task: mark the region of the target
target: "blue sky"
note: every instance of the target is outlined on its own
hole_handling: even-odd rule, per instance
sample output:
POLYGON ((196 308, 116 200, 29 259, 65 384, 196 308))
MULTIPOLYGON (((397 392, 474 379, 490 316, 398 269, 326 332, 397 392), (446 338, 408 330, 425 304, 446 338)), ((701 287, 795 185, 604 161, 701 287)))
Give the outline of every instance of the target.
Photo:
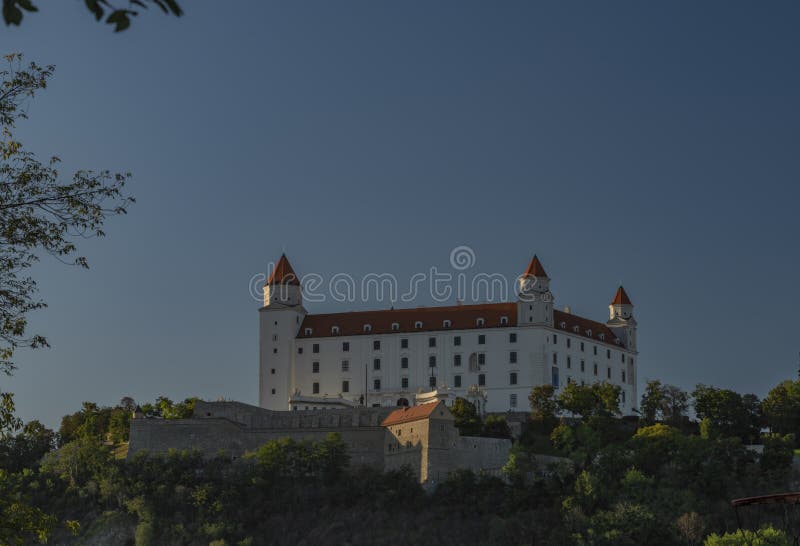
MULTIPOLYGON (((49 308, 33 316, 32 328, 49 336, 52 349, 18 352, 19 369, 12 378, 0 378, 0 389, 15 391, 20 415, 56 426, 61 415, 78 409, 85 399, 113 405, 125 394, 144 401, 160 395, 257 400, 257 303, 250 297, 248 282, 285 249, 299 274, 392 272, 403 280, 434 265, 447 270, 451 248, 468 244, 478 258, 472 271, 517 276, 537 252, 551 278, 557 306, 603 321, 617 285, 622 281, 635 304, 640 328, 640 381, 654 377, 689 389, 699 381, 763 395, 775 382, 796 375, 800 348, 798 220, 800 7, 794 2, 501 2, 248 2, 221 8, 219 2, 184 2, 187 14, 179 20, 147 12, 122 35, 94 22, 79 2, 50 2, 18 28, 2 28, 2 50, 23 52, 29 60, 58 65, 51 86, 33 101, 18 134, 33 152, 62 157, 64 173, 83 167, 133 172, 131 191, 138 200, 128 216, 109 221, 107 238, 81 244, 92 270, 79 271, 45 258, 35 271, 49 308)), ((344 306, 331 303, 310 305, 310 312, 386 306, 369 302, 344 306)))

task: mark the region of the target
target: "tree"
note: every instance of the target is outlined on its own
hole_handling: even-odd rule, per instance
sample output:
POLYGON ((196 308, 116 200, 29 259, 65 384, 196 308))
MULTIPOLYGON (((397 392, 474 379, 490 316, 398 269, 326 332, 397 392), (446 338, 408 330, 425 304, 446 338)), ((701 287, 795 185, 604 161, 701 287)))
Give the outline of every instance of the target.
POLYGON ((511 439, 511 432, 507 421, 504 416, 496 415, 489 415, 484 421, 481 436, 496 438, 504 438, 511 439))
POLYGON ((554 394, 554 387, 550 384, 533 387, 529 396, 531 412, 530 417, 540 431, 546 434, 550 434, 557 423, 557 418, 558 404, 554 394))
POLYGON ((450 410, 454 417, 454 424, 459 431, 460 435, 465 436, 480 436, 482 429, 482 423, 474 404, 463 398, 459 397, 453 402, 450 410))
MULTIPOLYGON (((176 0, 128 0, 127 5, 120 7, 114 5, 108 0, 85 0, 85 6, 98 21, 104 20, 108 25, 114 25, 114 31, 119 32, 129 28, 131 21, 131 17, 137 16, 141 9, 148 9, 148 4, 157 6, 163 13, 180 17, 184 13, 176 0)), ((7 26, 12 25, 19 26, 23 19, 24 12, 32 13, 38 11, 38 7, 30 0, 3 0, 3 18, 7 26)))
POLYGON ((800 380, 793 381, 789 380, 782 382, 771 390, 762 403, 762 411, 766 423, 772 432, 784 435, 800 431, 800 380))
POLYGON ((77 255, 77 241, 83 238, 104 235, 103 226, 109 216, 124 214, 133 200, 122 192, 129 175, 112 174, 108 171, 77 171, 70 180, 62 182, 57 168, 59 161, 55 156, 44 164, 14 139, 12 131, 17 121, 27 117, 24 105, 38 91, 45 88, 54 70, 53 66, 42 67, 33 62, 23 68, 21 55, 12 54, 5 57, 9 66, 0 72, 0 214, 0 370, 9 374, 14 368, 12 357, 16 348, 48 346, 42 335, 27 335, 27 316, 30 311, 45 307, 45 303, 35 298, 37 284, 33 278, 23 274, 45 253, 63 262, 85 268, 89 266, 85 257, 77 255))
POLYGON ((572 382, 566 385, 558 398, 558 404, 559 408, 582 418, 595 417, 608 417, 620 414, 619 401, 620 387, 606 382, 582 385, 572 382))
POLYGON ((663 422, 677 427, 686 420, 689 406, 689 397, 687 393, 675 385, 662 384, 658 379, 647 382, 640 406, 642 420, 645 425, 652 425, 658 422, 663 422))
POLYGON ((701 421, 701 429, 707 437, 739 437, 743 443, 749 443, 758 439, 760 432, 760 409, 758 399, 755 395, 742 395, 731 390, 698 384, 693 394, 696 415, 701 421))

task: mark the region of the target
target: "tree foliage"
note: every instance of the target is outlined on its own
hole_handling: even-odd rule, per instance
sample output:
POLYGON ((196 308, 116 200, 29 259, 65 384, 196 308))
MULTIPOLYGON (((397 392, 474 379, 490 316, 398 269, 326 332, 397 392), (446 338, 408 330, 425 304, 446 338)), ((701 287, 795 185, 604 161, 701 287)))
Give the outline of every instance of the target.
MULTIPOLYGON (((180 17, 184 12, 176 0, 130 0, 126 3, 113 3, 108 0, 84 0, 85 6, 97 21, 102 21, 113 26, 115 32, 123 31, 130 26, 132 17, 137 16, 143 9, 147 9, 151 6, 156 6, 165 14, 180 17)), ((34 13, 39 11, 38 5, 31 0, 3 0, 3 18, 7 26, 13 25, 18 26, 22 23, 25 13, 34 13)))
POLYGON ((125 213, 133 199, 123 193, 128 175, 83 170, 75 173, 69 181, 62 181, 58 168, 59 160, 56 156, 43 163, 14 138, 13 131, 17 122, 27 117, 25 106, 37 91, 44 89, 54 70, 52 66, 43 67, 33 63, 23 66, 21 55, 7 55, 7 67, 0 72, 0 371, 10 373, 14 368, 12 357, 17 347, 45 347, 48 341, 41 335, 27 333, 27 317, 29 312, 44 307, 45 303, 35 297, 38 285, 26 272, 43 254, 80 267, 89 267, 86 258, 78 254, 77 241, 84 238, 104 235, 103 226, 108 217, 125 213))

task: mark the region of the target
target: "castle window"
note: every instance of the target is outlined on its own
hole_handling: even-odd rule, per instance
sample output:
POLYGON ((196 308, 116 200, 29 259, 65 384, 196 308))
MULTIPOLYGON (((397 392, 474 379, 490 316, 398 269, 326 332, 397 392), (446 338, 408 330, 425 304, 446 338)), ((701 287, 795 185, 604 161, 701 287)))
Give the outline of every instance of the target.
POLYGON ((517 352, 515 351, 511 351, 509 354, 509 362, 512 363, 517 363, 517 352))
POLYGON ((435 376, 431 376, 429 379, 429 385, 431 388, 435 388, 437 384, 437 380, 435 376))
POLYGON ((313 331, 312 328, 305 328, 304 332, 306 336, 311 336, 313 331))
POLYGON ((345 380, 343 381, 342 382, 342 392, 344 393, 348 393, 349 391, 349 381, 345 380))
POLYGON ((378 391, 382 390, 381 389, 381 380, 379 379, 374 379, 373 384, 373 390, 378 391))
POLYGON ((401 368, 406 369, 408 368, 408 361, 409 363, 408 357, 402 357, 401 360, 401 368))
POLYGON ((486 336, 483 334, 482 334, 478 336, 478 344, 482 344, 482 345, 486 343, 486 336))
POLYGON ((485 322, 483 318, 477 318, 476 321, 476 325, 479 326, 484 326, 485 322))
POLYGON ((581 372, 585 372, 585 361, 583 360, 581 360, 581 364, 580 368, 581 372))
POLYGON ((607 367, 607 379, 611 379, 611 368, 609 367, 607 367))
POLYGON ((506 316, 502 316, 500 319, 500 324, 503 326, 508 325, 508 317, 506 316))
POLYGON ((372 326, 369 324, 365 324, 363 327, 363 331, 366 333, 368 333, 372 331, 372 326))
POLYGON ((478 385, 481 386, 485 386, 486 384, 486 378, 485 374, 479 374, 478 377, 478 385))
POLYGON ((449 320, 444 320, 443 323, 443 328, 450 328, 451 326, 451 321, 449 320))
POLYGON ((623 353, 621 353, 621 362, 625 363, 625 354, 623 353))
POLYGON ((580 344, 580 348, 581 352, 584 352, 585 346, 584 342, 581 342, 580 344))
POLYGON ((312 384, 312 393, 315 394, 319 394, 319 383, 316 382, 312 384))
POLYGON ((434 355, 430 355, 429 358, 429 367, 435 367, 436 365, 436 356, 434 355))
POLYGON ((461 344, 461 336, 454 336, 453 341, 454 346, 460 346, 461 344))
POLYGON ((298 353, 299 354, 303 354, 303 347, 298 347, 297 351, 298 353))
POLYGON ((610 359, 611 357, 611 353, 610 349, 607 349, 607 359, 610 359))
POLYGON ((315 361, 316 362, 312 362, 312 373, 319 373, 319 362, 315 361))
POLYGON ((566 322, 561 321, 560 326, 562 329, 566 329, 566 322))
POLYGON ((337 326, 333 326, 331 329, 331 330, 332 335, 338 335, 340 331, 339 327, 337 326))
POLYGON ((510 408, 516 408, 517 406, 517 394, 510 394, 509 399, 509 404, 510 408))
POLYGON ((276 371, 273 367, 271 370, 271 374, 273 375, 277 372, 276 371))
POLYGON ((634 362, 633 358, 629 358, 629 363, 631 366, 635 363, 634 362))
POLYGON ((593 348, 593 352, 595 356, 596 355, 598 354, 597 347, 598 346, 594 346, 593 348))
POLYGON ((566 342, 567 348, 570 348, 571 346, 571 340, 570 338, 566 338, 566 342))
POLYGON ((402 377, 401 380, 401 388, 404 389, 408 389, 409 384, 409 380, 408 377, 402 377))
POLYGON ((626 374, 625 370, 622 370, 621 373, 621 379, 623 383, 626 382, 626 374))
POLYGON ((606 334, 602 333, 598 335, 598 338, 602 341, 606 340, 605 339, 605 335, 606 334))
POLYGON ((392 322, 391 329, 393 331, 399 331, 400 326, 399 323, 395 322, 393 324, 392 322))
POLYGON ((566 365, 567 369, 571 369, 571 356, 567 356, 566 365))
POLYGON ((554 389, 558 389, 559 387, 559 371, 558 367, 554 366, 553 366, 551 370, 551 382, 554 389))
POLYGON ((374 340, 373 343, 373 350, 378 351, 379 351, 381 347, 381 343, 380 340, 374 340))
POLYGON ((553 344, 557 344, 557 334, 553 334, 553 344))
POLYGON ((596 377, 598 374, 598 366, 595 362, 593 365, 593 373, 596 377))
POLYGON ((454 378, 454 387, 459 388, 462 386, 462 379, 460 375, 455 375, 454 378))
POLYGON ((619 339, 615 339, 614 341, 616 345, 621 345, 621 343, 619 339))
POLYGON ((509 333, 509 343, 516 343, 517 341, 517 334, 512 332, 513 333, 509 333))
POLYGON ((552 360, 554 365, 557 364, 558 364, 558 354, 554 352, 552 360))
POLYGON ((278 336, 277 334, 273 334, 272 339, 274 341, 278 341, 278 336))
POLYGON ((376 370, 380 370, 381 368, 381 359, 379 358, 375 358, 373 362, 373 369, 376 370))
POLYGON ((350 346, 349 342, 343 342, 342 345, 342 351, 345 352, 349 352, 350 348, 350 346))
POLYGON ((436 347, 436 338, 434 337, 430 337, 429 340, 429 347, 433 348, 436 347))
POLYGON ((512 385, 516 385, 517 383, 517 373, 515 372, 511 372, 509 375, 509 384, 512 385))
POLYGON ((460 367, 461 365, 461 354, 455 354, 453 357, 453 363, 454 367, 460 367))
POLYGON ((314 343, 312 347, 312 353, 319 353, 320 349, 320 347, 318 343, 314 343))
POLYGON ((626 402, 626 395, 625 391, 622 391, 621 393, 622 403, 625 404, 626 402))
POLYGON ((578 333, 580 329, 577 325, 573 327, 573 331, 576 333, 578 333))
POLYGON ((591 329, 587 329, 586 331, 586 335, 589 337, 592 337, 592 331, 591 329))
POLYGON ((478 353, 478 364, 480 365, 484 365, 485 363, 485 353, 478 353))
POLYGON ((273 348, 273 354, 277 354, 278 353, 278 349, 277 348, 273 348))
POLYGON ((401 341, 401 349, 407 349, 408 347, 408 339, 406 338, 402 338, 401 341))
POLYGON ((415 328, 417 329, 421 329, 423 327, 423 323, 420 321, 416 321, 415 324, 415 328))

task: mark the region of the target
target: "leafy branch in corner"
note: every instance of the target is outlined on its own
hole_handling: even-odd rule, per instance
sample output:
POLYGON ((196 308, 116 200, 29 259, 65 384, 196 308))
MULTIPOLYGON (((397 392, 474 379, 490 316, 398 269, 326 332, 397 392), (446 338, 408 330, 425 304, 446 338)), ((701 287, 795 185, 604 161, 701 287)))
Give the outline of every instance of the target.
MULTIPOLYGON (((119 32, 128 28, 131 23, 131 18, 137 16, 142 9, 148 9, 150 5, 155 5, 165 14, 180 17, 184 12, 176 0, 129 0, 126 7, 113 4, 107 0, 84 0, 85 6, 94 16, 97 21, 104 20, 106 24, 114 25, 114 31, 119 32)), ((19 26, 23 19, 24 12, 32 13, 39 11, 37 6, 30 0, 3 0, 2 14, 6 25, 12 25, 19 26)))

